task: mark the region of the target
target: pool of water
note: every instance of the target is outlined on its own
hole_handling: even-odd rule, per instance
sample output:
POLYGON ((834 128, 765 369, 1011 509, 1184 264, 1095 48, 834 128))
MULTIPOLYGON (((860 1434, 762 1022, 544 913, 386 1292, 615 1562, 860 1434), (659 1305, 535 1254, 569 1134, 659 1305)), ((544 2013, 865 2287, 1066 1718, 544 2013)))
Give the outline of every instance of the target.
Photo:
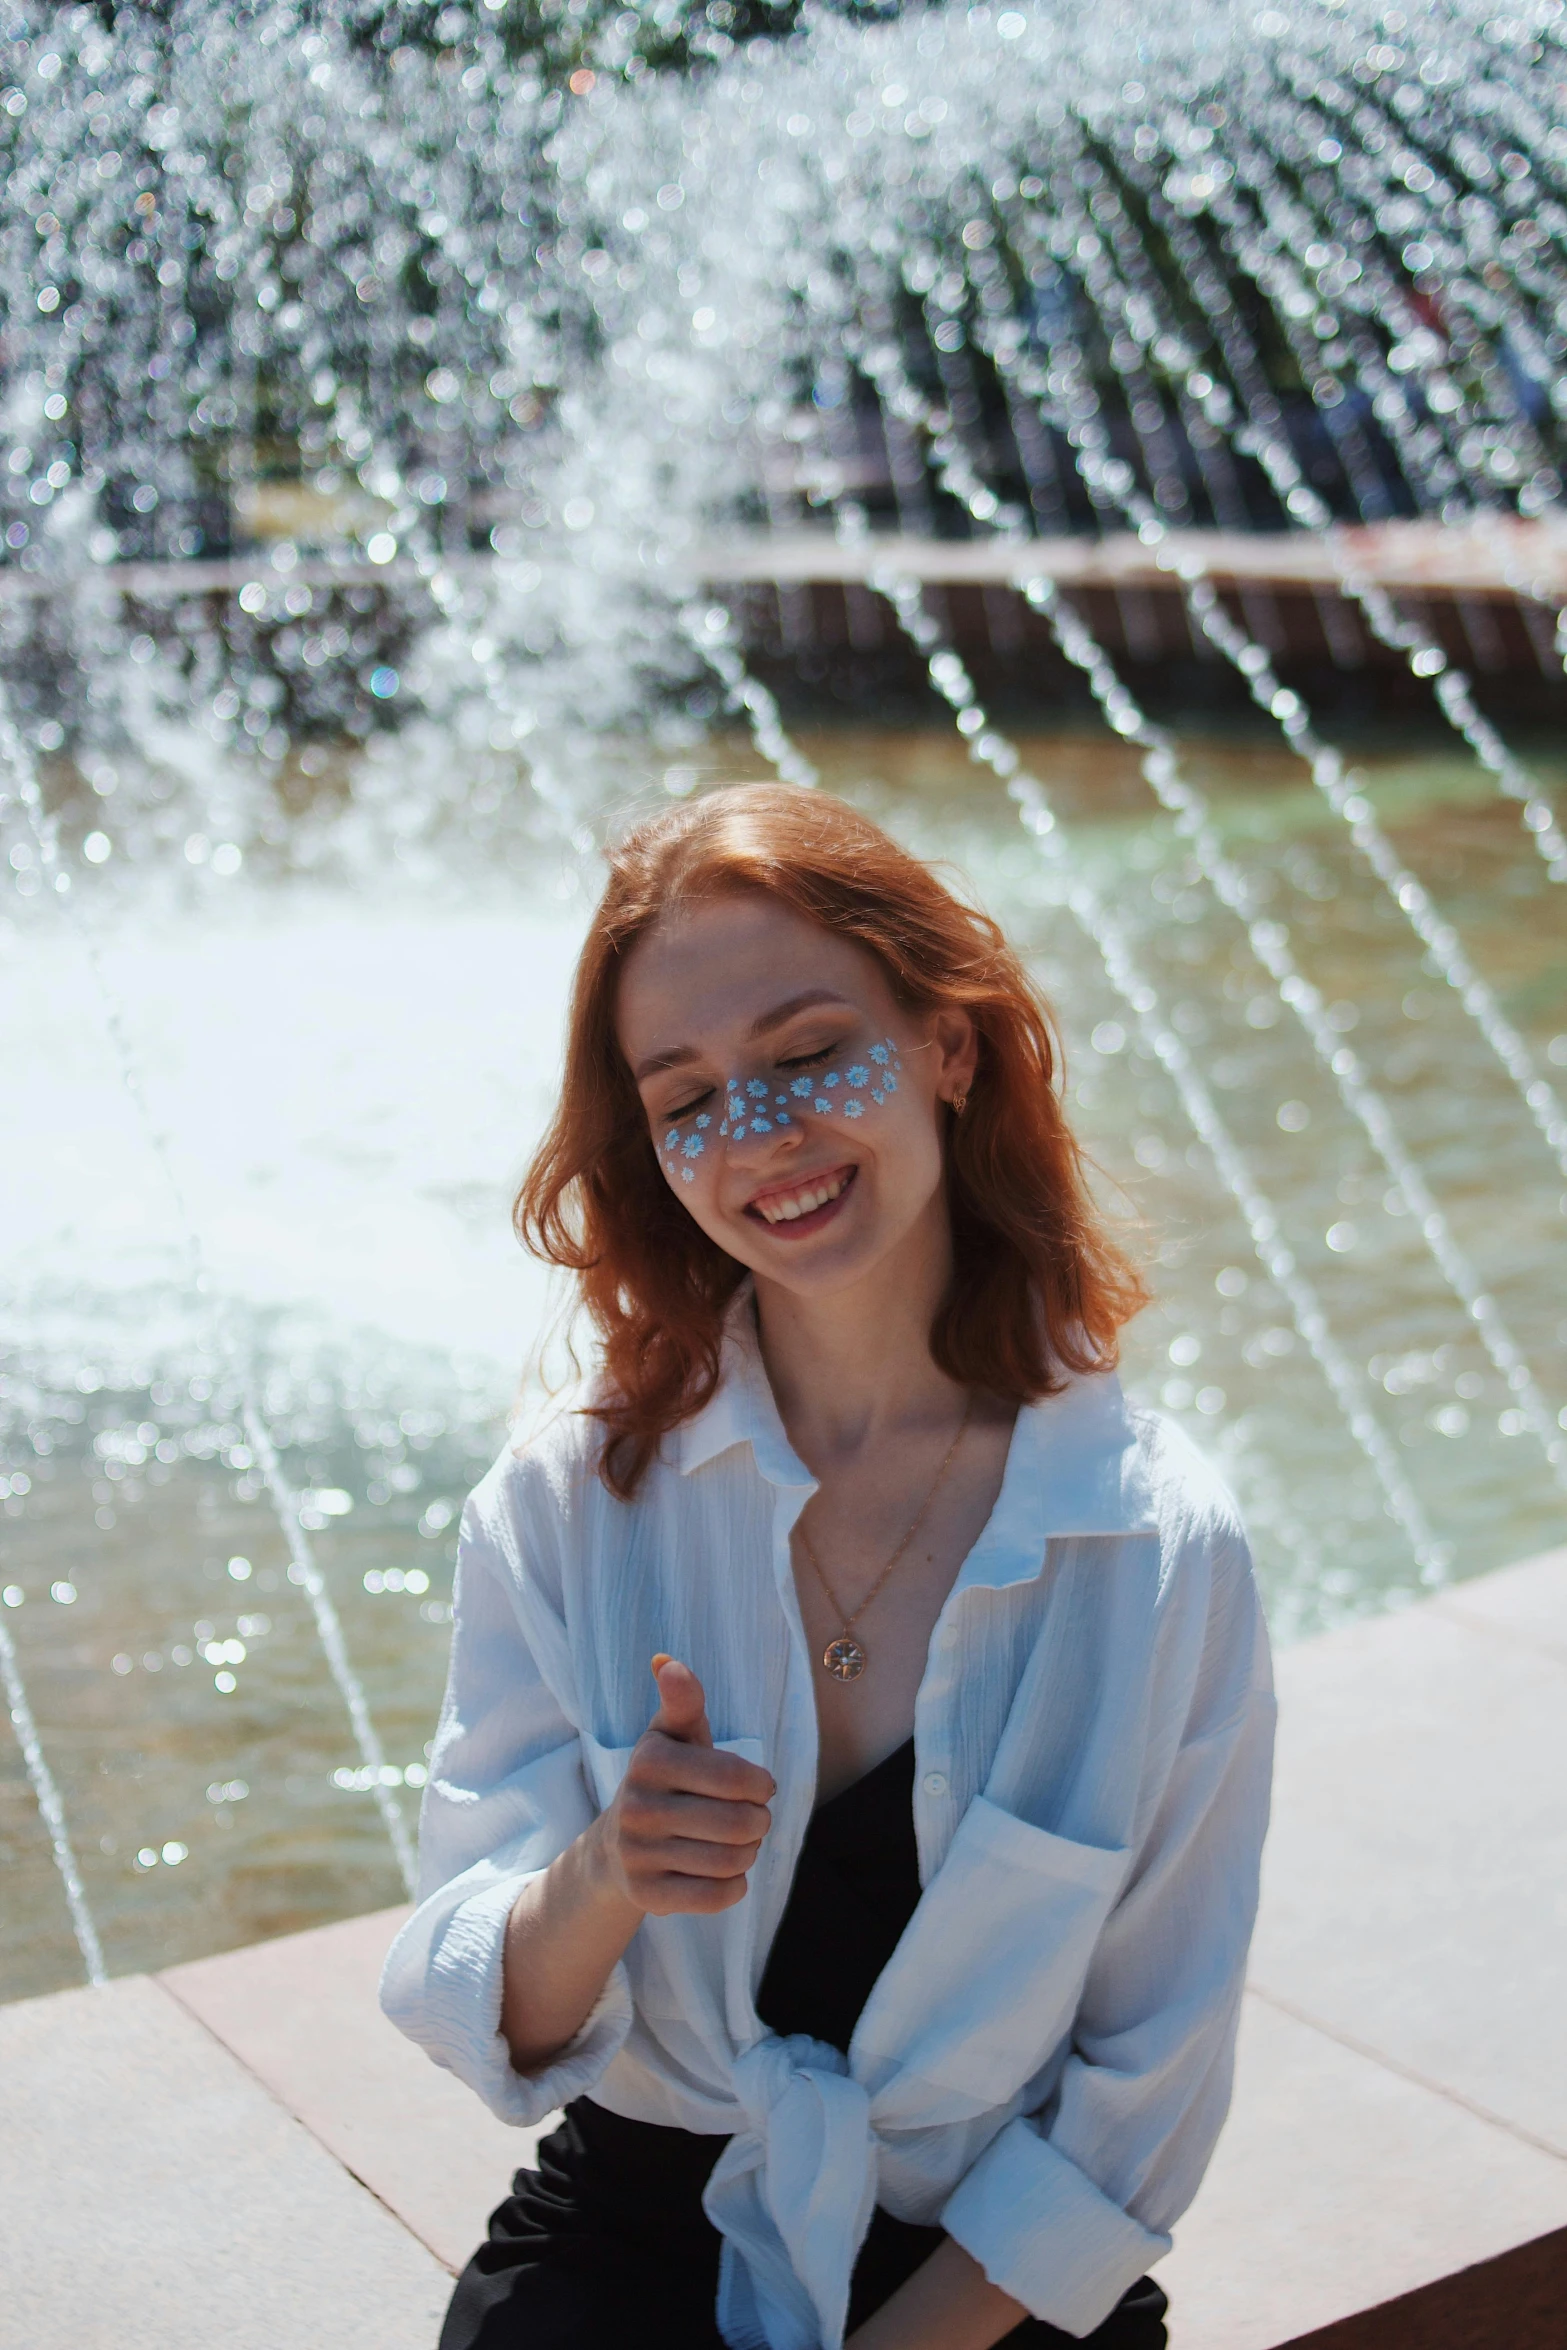
MULTIPOLYGON (((101 964, 143 1074, 146 1116, 128 1093, 78 931, 36 903, 0 926, 0 1086, 14 1138, 0 1168, 0 1264, 7 1336, 0 1364, 0 1605, 110 1974, 169 1962, 400 1898, 387 1827, 244 1421, 244 1383, 260 1396, 385 1754, 382 1794, 413 1820, 444 1669, 455 1513, 536 1372, 557 1299, 509 1237, 508 1199, 550 1096, 566 986, 592 875, 543 853, 520 880, 453 872, 419 886, 395 874, 121 899, 103 918, 101 964), (186 1206, 177 1210, 148 1129, 160 1136, 186 1206), (191 1287, 191 1234, 199 1234, 207 1288, 191 1287)), ((1422 1586, 1408 1543, 1183 1109, 1005 796, 940 728, 802 730, 824 781, 963 874, 1033 955, 1059 1010, 1076 1122, 1150 1265, 1157 1299, 1127 1338, 1127 1378, 1218 1457, 1243 1499, 1277 1636, 1408 1599, 1422 1586)), ((1142 782, 1135 754, 1101 736, 1054 733, 1021 744, 1051 789, 1077 859, 1110 900, 1310 1280, 1458 1577, 1562 1540, 1567 1507, 1542 1453, 1365 1138, 1142 782)), ((1374 1080, 1554 1411, 1567 1401, 1563 1180, 1511 1083, 1295 761, 1261 746, 1191 737, 1189 770, 1374 1080)), ((1364 763, 1371 800, 1548 1072, 1567 1086, 1567 924, 1513 810, 1461 758, 1381 752, 1364 763)), ((0 1997, 81 1980, 83 1962, 20 1745, 0 1748, 0 1863, 8 1886, 0 1997)), ((686 754, 701 777, 758 772, 740 742, 686 754)))

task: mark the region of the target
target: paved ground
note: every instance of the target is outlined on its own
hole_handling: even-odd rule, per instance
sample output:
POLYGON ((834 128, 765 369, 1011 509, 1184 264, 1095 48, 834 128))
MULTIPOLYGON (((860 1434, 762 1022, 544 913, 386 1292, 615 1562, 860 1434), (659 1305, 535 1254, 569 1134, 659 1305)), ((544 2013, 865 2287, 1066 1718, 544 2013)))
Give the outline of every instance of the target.
MULTIPOLYGON (((1269 2350, 1567 2224, 1567 1549, 1404 1612, 1289 1650, 1281 1659, 1281 1767, 1233 2115, 1205 2187, 1163 2272, 1174 2300, 1174 2350, 1269 2350)), ((389 2030, 374 2007, 374 1977, 398 1913, 387 1913, 114 1985, 0 2007, 0 2210, 5 2213, 5 2345, 16 2350, 432 2350, 448 2281, 528 2146, 389 2030)))
POLYGON ((11 2350, 432 2350, 449 2283, 439 2261, 157 1982, 143 1977, 0 2008, 0 2195, 4 2240, 0 2336, 11 2350))
POLYGON ((1465 1585, 1428 1603, 1288 1649, 1279 1657, 1280 1756, 1233 2113, 1207 2181, 1162 2272, 1176 2309, 1175 2350, 1262 2350, 1567 2224, 1567 1549, 1465 1585))

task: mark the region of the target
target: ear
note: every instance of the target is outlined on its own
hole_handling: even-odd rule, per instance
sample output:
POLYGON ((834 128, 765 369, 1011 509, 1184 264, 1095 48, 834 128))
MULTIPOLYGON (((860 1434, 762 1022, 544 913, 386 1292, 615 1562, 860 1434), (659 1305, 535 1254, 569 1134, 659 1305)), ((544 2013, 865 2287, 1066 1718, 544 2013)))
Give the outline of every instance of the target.
POLYGON ((971 1014, 959 1008, 947 1007, 937 1012, 932 1019, 931 1035, 937 1063, 937 1097, 949 1101, 954 1097, 966 1095, 972 1087, 979 1055, 979 1033, 971 1014))

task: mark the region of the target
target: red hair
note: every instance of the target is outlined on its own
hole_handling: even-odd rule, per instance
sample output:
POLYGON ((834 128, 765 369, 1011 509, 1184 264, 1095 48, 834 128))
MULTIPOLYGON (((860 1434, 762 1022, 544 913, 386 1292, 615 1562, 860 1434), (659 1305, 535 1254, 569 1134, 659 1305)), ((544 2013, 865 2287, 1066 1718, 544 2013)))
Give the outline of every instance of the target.
POLYGON ((789 786, 736 786, 645 821, 609 851, 610 876, 580 957, 571 999, 562 1097, 514 1204, 515 1229, 536 1255, 572 1271, 601 1347, 606 1382, 594 1411, 607 1429, 600 1470, 611 1491, 629 1500, 666 1433, 699 1411, 717 1386, 724 1313, 746 1271, 700 1229, 665 1183, 615 1027, 619 979, 633 944, 673 907, 736 892, 761 892, 874 954, 906 1011, 961 1007, 977 1028, 980 1054, 965 1113, 947 1128, 946 1186, 953 1241, 953 1277, 929 1336, 934 1361, 954 1380, 1021 1404, 1060 1389, 1067 1374, 1111 1367, 1121 1326, 1146 1302, 1147 1291, 1094 1205, 1060 1099, 1060 1053, 1049 1008, 995 922, 954 896, 931 869, 838 799, 789 786))

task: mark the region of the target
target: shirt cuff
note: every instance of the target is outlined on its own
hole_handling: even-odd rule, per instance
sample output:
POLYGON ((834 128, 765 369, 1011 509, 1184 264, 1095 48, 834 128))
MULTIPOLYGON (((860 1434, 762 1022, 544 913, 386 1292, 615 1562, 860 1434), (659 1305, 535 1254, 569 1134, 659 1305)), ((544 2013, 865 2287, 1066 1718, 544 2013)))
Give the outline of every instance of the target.
POLYGON ((988 2279, 1040 2318, 1079 2338, 1091 2334, 1148 2266, 1171 2249, 1171 2237, 1148 2232, 1051 2145, 1028 2121, 1019 2116, 1003 2129, 965 2175, 941 2213, 941 2225, 980 2265, 988 2279))
POLYGON ((458 1905, 435 1937, 421 1968, 416 1947, 403 1952, 401 1945, 414 1940, 420 1921, 417 1911, 392 1947, 382 1981, 381 2004, 392 2022, 479 2095, 503 2122, 527 2128, 595 2085, 628 2036, 634 2010, 624 1962, 618 1962, 582 2027, 549 2064, 525 2075, 514 2069, 500 2026, 506 1924, 520 1891, 541 1872, 528 1870, 493 1882, 458 1905))

